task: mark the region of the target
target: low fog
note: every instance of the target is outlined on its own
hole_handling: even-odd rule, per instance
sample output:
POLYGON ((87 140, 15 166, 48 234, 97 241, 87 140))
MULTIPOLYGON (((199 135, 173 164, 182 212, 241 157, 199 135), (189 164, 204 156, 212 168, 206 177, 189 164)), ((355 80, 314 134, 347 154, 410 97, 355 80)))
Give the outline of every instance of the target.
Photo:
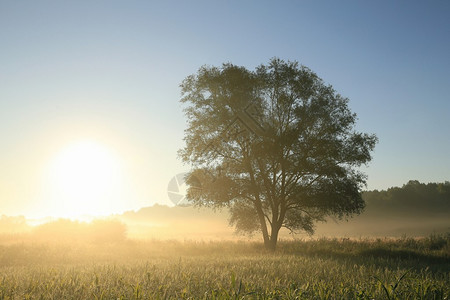
MULTIPOLYGON (((257 241, 261 239, 260 234, 248 235, 237 235, 228 222, 228 213, 226 209, 220 210, 190 206, 179 206, 171 207, 159 205, 155 205, 135 211, 131 211, 101 219, 95 219, 90 222, 84 222, 64 219, 28 220, 24 216, 12 217, 3 215, 0 219, 0 232, 4 242, 24 239, 44 241, 76 241, 100 243, 120 242, 126 239, 161 240, 253 240, 257 241)), ((303 239, 327 237, 346 238, 391 237, 419 237, 450 232, 450 182, 425 184, 415 181, 411 181, 401 187, 396 187, 383 191, 367 191, 362 194, 366 202, 366 207, 363 213, 346 220, 340 220, 329 218, 327 222, 317 223, 314 235, 310 236, 303 232, 293 233, 283 229, 280 239, 303 239)))

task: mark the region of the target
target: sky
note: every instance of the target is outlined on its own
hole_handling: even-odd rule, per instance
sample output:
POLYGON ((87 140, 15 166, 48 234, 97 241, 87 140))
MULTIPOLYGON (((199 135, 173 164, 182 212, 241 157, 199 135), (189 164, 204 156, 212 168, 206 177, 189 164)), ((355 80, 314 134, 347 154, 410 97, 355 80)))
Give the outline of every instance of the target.
MULTIPOLYGON (((253 69, 274 57, 296 61, 310 68, 341 94, 350 99, 350 109, 358 115, 357 130, 376 134, 379 139, 370 164, 362 169, 368 176, 367 189, 386 189, 393 186, 400 186, 413 179, 423 182, 442 182, 450 179, 450 1, 6 1, 0 1, 0 214, 32 217, 55 216, 76 207, 60 201, 61 195, 51 183, 59 180, 63 186, 76 173, 87 182, 103 176, 101 172, 118 175, 102 185, 111 187, 106 201, 99 203, 98 213, 113 213, 158 204, 172 205, 167 194, 168 183, 176 175, 189 170, 177 157, 177 150, 183 147, 183 138, 186 122, 180 102, 180 84, 185 77, 196 72, 203 65, 219 66, 227 62, 253 69), (73 149, 81 149, 75 157, 80 163, 71 164, 71 175, 61 171, 62 166, 74 161, 73 149), (86 171, 86 164, 102 169, 98 173, 86 171), (86 151, 93 153, 88 161, 79 156, 86 151)), ((96 200, 87 197, 85 205, 96 200)), ((71 186, 69 190, 75 192, 78 186, 71 186)))

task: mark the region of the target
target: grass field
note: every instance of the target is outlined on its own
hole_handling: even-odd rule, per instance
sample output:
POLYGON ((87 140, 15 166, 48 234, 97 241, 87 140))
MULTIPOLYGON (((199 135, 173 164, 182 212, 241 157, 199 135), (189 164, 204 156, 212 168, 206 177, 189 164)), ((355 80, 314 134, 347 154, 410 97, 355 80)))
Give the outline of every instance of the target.
POLYGON ((275 254, 264 251, 261 244, 256 242, 236 242, 160 241, 138 241, 128 240, 116 243, 56 243, 37 241, 23 241, 9 237, 0 237, 0 299, 166 299, 170 298, 189 299, 448 299, 450 295, 450 236, 439 235, 420 239, 409 238, 360 240, 338 239, 325 239, 305 241, 281 241, 275 254))

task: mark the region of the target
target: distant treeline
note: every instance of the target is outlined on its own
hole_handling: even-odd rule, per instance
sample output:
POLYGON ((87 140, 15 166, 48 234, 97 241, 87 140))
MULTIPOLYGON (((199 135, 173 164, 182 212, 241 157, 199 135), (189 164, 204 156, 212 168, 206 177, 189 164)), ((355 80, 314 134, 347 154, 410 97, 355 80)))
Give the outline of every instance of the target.
POLYGON ((1 215, 0 218, 0 234, 5 233, 7 233, 12 234, 31 230, 31 228, 26 219, 24 216, 13 216, 1 215))
POLYGON ((116 219, 100 219, 94 220, 89 223, 64 219, 60 219, 52 221, 36 226, 31 226, 26 223, 26 219, 22 216, 14 217, 3 216, 0 217, 0 235, 10 234, 20 238, 26 237, 29 239, 40 241, 78 241, 102 243, 120 242, 126 239, 127 234, 127 226, 116 219))
POLYGON ((380 191, 376 190, 363 192, 363 197, 366 202, 366 208, 365 215, 392 214, 408 216, 415 215, 427 216, 439 214, 450 214, 450 182, 446 181, 443 183, 421 183, 416 180, 412 180, 400 187, 394 187, 380 191))

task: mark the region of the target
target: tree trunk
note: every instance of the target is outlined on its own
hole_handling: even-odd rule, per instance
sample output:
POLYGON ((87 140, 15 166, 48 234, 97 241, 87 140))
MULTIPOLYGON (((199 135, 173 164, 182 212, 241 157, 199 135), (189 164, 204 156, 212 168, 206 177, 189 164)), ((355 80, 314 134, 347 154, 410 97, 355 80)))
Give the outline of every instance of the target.
POLYGON ((255 207, 257 212, 260 223, 261 229, 263 236, 264 244, 266 248, 268 247, 270 243, 270 239, 269 235, 265 218, 261 203, 258 198, 258 200, 255 203, 255 207))
POLYGON ((276 250, 276 246, 277 244, 279 231, 281 227, 276 224, 272 224, 271 233, 270 238, 267 244, 265 244, 267 250, 274 251, 276 250))
POLYGON ((263 226, 262 224, 262 229, 263 235, 264 245, 266 249, 269 249, 270 247, 270 236, 269 236, 266 224, 264 224, 263 226))
POLYGON ((270 238, 268 232, 267 226, 265 222, 264 216, 258 218, 260 219, 261 227, 261 228, 263 235, 264 244, 266 247, 267 248, 270 243, 270 238))

